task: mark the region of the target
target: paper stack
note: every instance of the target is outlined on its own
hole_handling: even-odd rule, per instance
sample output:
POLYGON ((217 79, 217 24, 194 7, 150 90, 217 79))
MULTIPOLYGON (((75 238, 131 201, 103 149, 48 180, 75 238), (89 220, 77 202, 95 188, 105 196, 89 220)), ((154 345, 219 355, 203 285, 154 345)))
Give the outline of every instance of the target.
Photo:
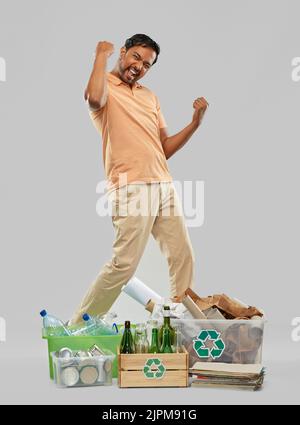
POLYGON ((221 387, 256 390, 260 389, 263 383, 265 371, 261 364, 238 364, 216 363, 211 363, 197 362, 188 370, 193 380, 191 385, 194 387, 221 387))

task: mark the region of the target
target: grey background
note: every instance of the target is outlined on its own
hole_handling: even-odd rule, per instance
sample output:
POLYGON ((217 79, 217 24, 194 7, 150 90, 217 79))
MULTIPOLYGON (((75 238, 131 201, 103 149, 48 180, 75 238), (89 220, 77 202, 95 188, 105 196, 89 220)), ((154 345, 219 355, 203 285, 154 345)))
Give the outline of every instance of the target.
MULTIPOLYGON (((291 319, 299 314, 299 147, 299 106, 300 84, 291 80, 291 60, 300 54, 299 1, 169 1, 89 2, 55 1, 6 1, 0 0, 0 55, 7 61, 7 81, 0 84, 1 153, 0 158, 1 222, 0 315, 7 321, 7 342, 0 345, 0 403, 129 403, 134 399, 138 403, 165 403, 239 403, 297 403, 299 390, 300 345, 291 341, 291 319), (96 213, 96 185, 104 176, 100 138, 91 123, 83 99, 83 92, 91 69, 93 52, 98 41, 105 40, 115 43, 115 53, 110 59, 108 69, 112 69, 125 39, 138 32, 146 33, 161 45, 161 54, 157 63, 141 83, 152 89, 158 96, 171 134, 176 133, 190 122, 193 112, 192 103, 196 97, 205 96, 211 105, 202 126, 185 147, 168 161, 174 180, 205 180, 205 221, 203 226, 189 229, 196 257, 196 291, 203 296, 223 292, 265 309, 269 322, 266 329, 264 359, 268 372, 265 389, 261 393, 191 389, 120 391, 117 387, 67 391, 58 391, 48 380, 46 345, 40 338, 41 323, 38 313, 42 307, 65 320, 69 318, 91 282, 111 255, 114 234, 109 216, 100 218, 96 213)), ((136 275, 160 294, 167 296, 169 289, 167 264, 154 240, 150 239, 136 275)), ((141 306, 122 294, 113 308, 118 311, 120 319, 142 320, 147 317, 141 306)))

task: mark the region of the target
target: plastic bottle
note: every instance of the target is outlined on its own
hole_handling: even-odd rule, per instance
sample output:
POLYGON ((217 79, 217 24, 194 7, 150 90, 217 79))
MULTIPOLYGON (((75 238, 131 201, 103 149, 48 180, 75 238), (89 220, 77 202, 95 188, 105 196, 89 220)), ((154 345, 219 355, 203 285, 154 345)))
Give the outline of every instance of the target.
POLYGON ((101 319, 102 320, 109 325, 111 325, 112 326, 116 320, 115 320, 117 317, 117 313, 113 312, 109 312, 101 316, 97 316, 97 319, 101 319))
POLYGON ((45 336, 70 336, 71 332, 66 328, 62 321, 54 316, 48 314, 46 310, 42 310, 40 313, 43 319, 43 325, 45 336))
POLYGON ((81 328, 74 330, 72 333, 73 336, 86 335, 90 335, 94 336, 101 335, 114 335, 119 332, 116 328, 116 331, 113 326, 108 325, 104 320, 96 317, 91 317, 89 314, 85 313, 82 317, 84 324, 81 328))
POLYGON ((114 313, 108 313, 102 318, 98 317, 94 318, 96 322, 99 329, 100 334, 103 335, 114 335, 118 333, 119 332, 116 323, 112 322, 117 315, 114 313))
POLYGON ((83 313, 82 319, 84 320, 85 324, 84 333, 90 335, 95 335, 99 334, 99 328, 98 330, 97 320, 94 318, 93 318, 86 313, 84 315, 83 313))
POLYGON ((100 334, 97 324, 96 319, 91 317, 87 314, 85 314, 87 313, 83 314, 82 318, 84 322, 82 326, 78 329, 74 330, 72 333, 73 336, 87 335, 91 335, 95 336, 100 334))
POLYGON ((100 316, 96 316, 96 319, 101 327, 103 328, 103 332, 106 334, 114 334, 119 333, 118 327, 115 321, 118 315, 114 312, 109 312, 104 315, 100 316))

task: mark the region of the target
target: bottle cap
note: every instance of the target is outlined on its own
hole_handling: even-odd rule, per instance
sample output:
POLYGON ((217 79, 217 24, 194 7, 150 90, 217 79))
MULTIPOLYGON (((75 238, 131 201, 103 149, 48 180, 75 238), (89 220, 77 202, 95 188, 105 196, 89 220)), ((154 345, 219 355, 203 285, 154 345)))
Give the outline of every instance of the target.
POLYGON ((170 317, 171 313, 169 308, 164 308, 163 313, 163 317, 170 317))
POLYGON ((86 321, 90 320, 90 316, 86 313, 84 314, 83 314, 82 318, 85 322, 86 321))
POLYGON ((47 311, 46 310, 42 310, 40 313, 41 316, 44 317, 47 315, 47 311))
POLYGON ((125 321, 125 328, 130 328, 130 321, 125 321))

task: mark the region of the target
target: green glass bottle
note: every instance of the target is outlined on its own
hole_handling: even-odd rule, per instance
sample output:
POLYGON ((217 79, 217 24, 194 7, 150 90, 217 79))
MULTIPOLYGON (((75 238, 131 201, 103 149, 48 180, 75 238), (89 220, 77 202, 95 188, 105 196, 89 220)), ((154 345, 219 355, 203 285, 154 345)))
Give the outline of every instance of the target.
POLYGON ((167 327, 163 329, 163 333, 162 344, 160 349, 160 353, 173 353, 173 350, 171 346, 171 333, 169 328, 167 327))
POLYGON ((120 347, 120 353, 123 354, 131 354, 135 352, 134 348, 134 344, 132 335, 130 327, 130 321, 125 321, 125 328, 121 342, 120 347))
POLYGON ((151 345, 149 349, 149 353, 154 353, 152 354, 159 353, 159 347, 158 334, 158 330, 157 328, 153 328, 152 330, 152 334, 151 345))
POLYGON ((171 344, 173 345, 174 344, 175 336, 175 331, 173 327, 171 326, 170 321, 170 307, 167 305, 166 304, 163 308, 164 323, 163 324, 159 331, 159 341, 160 345, 162 344, 163 334, 163 330, 167 327, 170 331, 171 344))

